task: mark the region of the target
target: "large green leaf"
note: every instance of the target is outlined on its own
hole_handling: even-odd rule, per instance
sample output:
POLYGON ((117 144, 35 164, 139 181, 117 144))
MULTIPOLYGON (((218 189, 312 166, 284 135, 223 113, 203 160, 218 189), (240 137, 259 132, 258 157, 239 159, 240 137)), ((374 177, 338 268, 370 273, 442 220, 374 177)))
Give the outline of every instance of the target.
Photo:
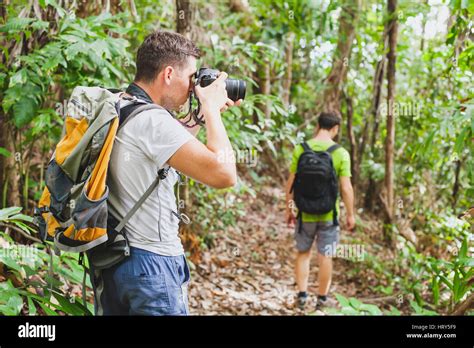
POLYGON ((359 308, 359 310, 367 311, 368 312, 372 315, 381 315, 383 314, 381 310, 375 305, 371 304, 361 304, 359 308))
POLYGON ((13 106, 14 122, 15 126, 19 128, 22 127, 31 121, 34 117, 37 110, 39 106, 37 101, 33 97, 26 95, 20 98, 13 106))
POLYGON ((438 277, 434 276, 432 280, 432 287, 433 297, 433 301, 435 305, 438 305, 440 292, 439 289, 439 284, 438 277))
POLYGON ((349 300, 350 305, 357 310, 361 309, 361 307, 363 304, 363 303, 355 298, 351 297, 349 300))
POLYGON ((0 221, 4 221, 8 220, 11 216, 19 213, 22 209, 21 207, 10 207, 6 208, 0 209, 0 221))
POLYGON ((32 298, 30 297, 27 298, 28 302, 28 313, 31 317, 32 316, 36 315, 37 310, 34 302, 32 298))
POLYGON ((348 299, 342 295, 337 293, 335 293, 335 296, 342 308, 343 307, 351 307, 350 303, 348 299))
POLYGON ((91 315, 91 313, 80 303, 74 298, 73 302, 71 300, 67 298, 58 291, 54 291, 53 294, 54 298, 58 301, 61 310, 66 313, 72 315, 91 315))
POLYGON ((2 147, 0 147, 0 156, 9 157, 12 155, 11 152, 10 152, 6 149, 2 147))
POLYGON ((6 282, 0 282, 0 313, 4 315, 17 315, 20 313, 23 306, 23 302, 22 298, 18 293, 17 289, 13 286, 10 280, 6 282))
POLYGON ((0 26, 0 32, 9 32, 7 33, 23 32, 29 25, 30 24, 35 21, 33 18, 17 18, 13 17, 8 20, 6 24, 0 26))

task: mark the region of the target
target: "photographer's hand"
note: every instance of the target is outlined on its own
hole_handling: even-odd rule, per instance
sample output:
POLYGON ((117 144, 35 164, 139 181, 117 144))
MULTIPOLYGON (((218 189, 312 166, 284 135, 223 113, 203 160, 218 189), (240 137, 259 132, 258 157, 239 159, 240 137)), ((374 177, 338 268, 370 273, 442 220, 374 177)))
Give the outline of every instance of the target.
MULTIPOLYGON (((195 93, 201 104, 202 112, 206 109, 212 111, 216 110, 220 112, 224 108, 229 104, 229 100, 233 104, 232 100, 230 100, 227 96, 225 81, 228 76, 226 72, 221 72, 219 76, 216 80, 206 87, 202 87, 198 85, 195 88, 195 93)), ((209 116, 203 112, 205 119, 209 116)))
POLYGON ((225 112, 229 107, 234 106, 240 106, 242 102, 242 99, 239 99, 239 100, 235 102, 228 98, 228 99, 225 106, 220 110, 221 113, 225 112))
POLYGON ((232 186, 235 184, 237 177, 234 152, 230 142, 221 118, 220 111, 228 106, 228 99, 224 81, 227 77, 227 73, 221 73, 218 78, 213 83, 208 86, 203 88, 199 86, 195 86, 195 92, 201 103, 201 112, 204 117, 206 124, 207 143, 203 144, 194 138, 184 145, 172 156, 168 162, 171 166, 184 174, 213 187, 220 188, 232 186))
POLYGON ((204 117, 206 123, 207 141, 207 147, 218 156, 223 165, 230 170, 235 171, 235 160, 234 153, 220 115, 221 110, 226 110, 229 106, 234 105, 233 101, 228 98, 225 86, 225 80, 228 76, 226 72, 221 72, 218 78, 207 87, 196 86, 195 91, 201 103, 201 111, 204 117))

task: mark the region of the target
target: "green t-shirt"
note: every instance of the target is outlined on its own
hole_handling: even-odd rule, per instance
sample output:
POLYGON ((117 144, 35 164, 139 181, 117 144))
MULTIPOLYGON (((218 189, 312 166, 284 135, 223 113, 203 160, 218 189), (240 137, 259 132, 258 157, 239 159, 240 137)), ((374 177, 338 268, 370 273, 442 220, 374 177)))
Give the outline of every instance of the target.
MULTIPOLYGON (((343 177, 351 177, 351 173, 350 154, 343 148, 341 147, 332 152, 333 164, 338 178, 343 177)), ((303 222, 333 221, 333 211, 326 214, 318 215, 302 213, 302 218, 303 222)), ((325 141, 312 139, 307 142, 309 147, 315 151, 325 151, 332 145, 336 143, 331 140, 325 141)), ((300 156, 304 151, 303 147, 301 145, 297 145, 293 151, 292 162, 290 168, 290 173, 296 173, 298 161, 300 156)), ((339 197, 336 206, 337 212, 339 217, 339 197)))

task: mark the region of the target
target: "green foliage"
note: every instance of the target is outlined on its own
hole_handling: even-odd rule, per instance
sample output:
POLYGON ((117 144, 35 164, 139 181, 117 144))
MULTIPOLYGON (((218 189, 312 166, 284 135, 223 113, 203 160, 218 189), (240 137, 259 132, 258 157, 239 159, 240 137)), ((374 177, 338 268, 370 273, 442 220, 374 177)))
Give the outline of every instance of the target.
POLYGON ((383 163, 377 163, 372 160, 373 159, 367 159, 369 160, 363 162, 361 165, 361 173, 363 177, 370 178, 378 182, 382 181, 385 175, 385 168, 383 163))
POLYGON ((444 256, 431 256, 428 252, 423 250, 423 245, 417 248, 403 238, 398 237, 399 249, 396 258, 385 260, 369 252, 363 260, 363 265, 354 264, 354 268, 350 275, 352 277, 360 277, 361 272, 369 269, 375 273, 379 284, 373 289, 385 295, 392 295, 401 296, 402 300, 409 299, 410 307, 414 314, 421 315, 429 315, 452 312, 453 308, 474 291, 474 285, 472 281, 474 277, 474 260, 470 249, 469 234, 470 227, 468 223, 450 215, 437 215, 432 217, 429 229, 425 227, 423 233, 430 237, 425 243, 429 243, 430 249, 441 250, 444 256))
MULTIPOLYGON (((5 315, 18 315, 23 307, 23 299, 16 288, 12 284, 10 280, 6 282, 0 282, 0 314, 5 315)), ((35 313, 36 308, 34 308, 32 313, 35 313)))
MULTIPOLYGON (((351 273, 357 274, 368 269, 379 277, 374 289, 385 295, 402 294, 411 296, 409 310, 417 314, 449 311, 472 291, 472 260, 468 235, 470 227, 455 217, 472 205, 474 194, 474 125, 472 91, 473 64, 472 17, 474 10, 473 1, 454 0, 435 5, 401 1, 398 8, 399 38, 397 47, 396 106, 401 112, 396 117, 395 160, 395 197, 403 202, 402 217, 413 220, 411 226, 418 237, 425 237, 418 248, 397 237, 399 252, 392 260, 380 259, 372 253, 367 254, 363 262, 354 262, 351 273), (445 32, 432 38, 422 38, 412 23, 421 18, 424 26, 445 3, 453 22, 445 32), (457 194, 453 194, 455 181, 459 188, 457 194)), ((245 195, 255 196, 259 188, 272 174, 266 156, 271 155, 283 173, 293 146, 314 132, 316 116, 320 111, 339 36, 338 25, 342 2, 273 1, 267 0, 250 2, 250 14, 231 11, 227 2, 209 2, 198 0, 196 4, 201 48, 205 54, 198 64, 227 71, 231 77, 246 79, 249 91, 242 107, 229 109, 222 117, 235 150, 239 153, 246 151, 255 163, 239 162, 238 168, 243 177, 233 189, 213 190, 189 180, 191 228, 199 234, 204 245, 211 246, 214 234, 237 224, 245 216, 245 195), (290 106, 286 107, 282 103, 283 81, 288 68, 285 53, 286 41, 294 35, 290 106), (261 95, 258 83, 266 66, 270 72, 270 95, 261 95), (269 115, 263 111, 268 105, 269 115)), ((21 161, 15 158, 20 180, 22 203, 28 208, 29 197, 37 200, 44 184, 44 165, 60 136, 65 114, 65 100, 76 85, 100 86, 122 88, 133 78, 135 50, 150 31, 159 28, 174 30, 176 25, 175 2, 136 1, 136 17, 123 3, 114 15, 101 10, 99 15, 76 15, 73 10, 64 9, 53 0, 41 0, 40 7, 54 13, 55 20, 18 17, 27 3, 7 4, 7 21, 1 23, 3 62, 0 66, 0 99, 15 150, 0 147, 0 157, 7 158, 21 153, 21 161)), ((382 37, 387 19, 385 2, 363 0, 350 58, 347 62, 347 76, 342 86, 344 95, 352 99, 354 137, 359 146, 367 125, 366 149, 360 156, 359 192, 363 196, 368 178, 381 185, 385 176, 386 88, 383 84, 377 132, 372 115, 374 78, 377 62, 387 53, 382 44, 382 37)), ((44 246, 18 246, 18 253, 2 254, 0 261, 17 283, 10 279, 0 282, 0 313, 11 315, 26 310, 31 314, 42 312, 52 315, 60 313, 75 314, 88 313, 77 302, 71 303, 64 288, 82 283, 82 270, 74 256, 65 254, 52 257, 57 278, 48 276, 49 252, 44 246), (47 278, 47 284, 35 284, 45 295, 40 297, 27 290, 35 273, 47 278), (35 251, 31 260, 20 256, 30 248, 35 251)), ((340 313, 370 315, 401 314, 394 306, 387 311, 338 294, 340 313)), ((17 227, 32 235, 27 209, 12 207, 0 211, 0 223, 17 227)), ((345 123, 341 128, 341 144, 349 149, 345 123)), ((6 184, 1 192, 5 200, 10 190, 6 184)), ((347 118, 347 107, 343 101, 343 121, 347 118)), ((199 139, 206 140, 202 130, 199 139)))
MULTIPOLYGON (((82 19, 70 14, 62 13, 56 33, 50 33, 46 44, 41 46, 37 44, 26 54, 18 56, 10 68, 3 66, 4 81, 8 81, 2 106, 5 113, 11 113, 14 124, 18 127, 22 127, 37 118, 51 116, 52 108, 40 109, 43 103, 52 97, 51 87, 56 83, 69 90, 77 85, 106 85, 117 86, 129 79, 131 74, 123 71, 119 67, 131 65, 133 60, 127 49, 129 42, 117 35, 124 35, 128 31, 119 24, 124 15, 113 16, 107 13, 82 19)), ((7 40, 14 40, 20 31, 28 36, 41 34, 48 26, 48 22, 34 21, 29 18, 10 18, 0 29, 5 35, 7 40)), ((38 132, 38 128, 33 127, 32 133, 38 132)), ((46 126, 40 121, 37 127, 46 126)))
POLYGON ((432 285, 433 301, 435 305, 439 305, 440 301, 440 297, 444 297, 443 293, 449 294, 448 297, 451 307, 455 304, 459 303, 466 295, 474 290, 474 284, 472 284, 472 279, 474 279, 474 258, 469 256, 468 243, 468 238, 467 235, 461 245, 459 252, 456 250, 452 261, 448 261, 431 258, 428 261, 428 266, 432 273, 432 285))
MULTIPOLYGON (((57 315, 61 313, 72 315, 90 315, 93 311, 93 304, 87 303, 87 310, 83 305, 79 294, 72 294, 68 291, 73 288, 82 286, 83 268, 77 264, 77 257, 66 254, 60 256, 54 255, 51 263, 51 257, 43 245, 18 245, 6 234, 0 232, 0 241, 3 247, 0 253, 0 263, 7 267, 10 277, 21 285, 14 286, 11 280, 0 282, 1 291, 0 300, 0 314, 7 315, 19 315, 23 310, 30 315, 36 315, 39 306, 47 315, 57 315), (54 271, 53 277, 49 273, 49 266, 54 271)), ((91 288, 89 279, 85 284, 91 288)))
MULTIPOLYGON (((61 312, 72 315, 90 315, 94 309, 89 302, 87 310, 80 302, 79 297, 67 293, 71 287, 82 287, 84 268, 78 264, 77 254, 69 254, 65 253, 59 256, 55 255, 51 256, 51 248, 41 244, 24 245, 16 243, 8 234, 0 232, 0 268, 9 279, 0 283, 0 315, 19 315, 23 310, 32 315, 37 314, 38 305, 47 315, 56 315, 61 312), (50 268, 56 273, 51 277, 50 268), (46 281, 38 278, 38 276, 43 277, 46 281)), ((0 223, 15 225, 30 235, 33 229, 25 223, 32 223, 32 218, 20 213, 22 208, 18 207, 0 209, 0 223)), ((92 287, 88 277, 85 286, 92 287)))
POLYGON ((420 306, 416 301, 410 300, 410 306, 413 308, 415 316, 416 315, 437 315, 439 314, 434 311, 425 309, 420 306))
POLYGON ((33 223, 33 218, 27 215, 21 214, 22 207, 10 207, 6 208, 0 210, 0 223, 9 224, 15 225, 30 235, 34 229, 25 223, 33 223))
POLYGON ((224 231, 230 226, 235 226, 240 219, 246 214, 244 209, 245 201, 241 198, 245 193, 254 197, 256 194, 254 189, 246 185, 244 181, 239 181, 233 188, 221 190, 214 189, 198 184, 192 180, 188 180, 189 188, 193 194, 195 202, 188 213, 190 216, 191 220, 195 221, 193 228, 198 232, 205 247, 212 246, 212 242, 214 237, 214 233, 224 231))
MULTIPOLYGON (((329 308, 325 311, 330 314, 358 315, 376 315, 389 314, 387 313, 383 313, 381 309, 377 306, 372 304, 366 304, 353 297, 347 298, 340 294, 336 293, 335 292, 335 296, 341 308, 339 309, 333 308, 329 308)), ((389 312, 392 314, 395 312, 389 312)))

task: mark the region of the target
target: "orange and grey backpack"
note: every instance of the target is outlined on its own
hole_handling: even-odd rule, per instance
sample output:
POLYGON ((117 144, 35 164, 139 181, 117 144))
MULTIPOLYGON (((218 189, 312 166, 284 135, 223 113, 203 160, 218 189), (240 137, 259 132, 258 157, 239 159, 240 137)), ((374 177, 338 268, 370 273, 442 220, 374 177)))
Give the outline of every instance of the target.
POLYGON ((142 111, 162 108, 158 105, 148 103, 139 99, 122 97, 119 90, 110 90, 98 87, 75 87, 68 103, 62 138, 58 143, 46 170, 45 181, 46 185, 35 211, 35 220, 38 226, 41 239, 52 241, 58 250, 80 253, 81 264, 85 252, 95 269, 104 269, 122 260, 130 254, 129 244, 123 227, 165 176, 163 173, 158 173, 157 177, 133 208, 120 220, 110 214, 107 207, 108 189, 106 183, 108 167, 115 137, 119 128, 124 126, 127 122, 142 111), (132 102, 121 110, 119 106, 121 99, 128 99, 132 102))

